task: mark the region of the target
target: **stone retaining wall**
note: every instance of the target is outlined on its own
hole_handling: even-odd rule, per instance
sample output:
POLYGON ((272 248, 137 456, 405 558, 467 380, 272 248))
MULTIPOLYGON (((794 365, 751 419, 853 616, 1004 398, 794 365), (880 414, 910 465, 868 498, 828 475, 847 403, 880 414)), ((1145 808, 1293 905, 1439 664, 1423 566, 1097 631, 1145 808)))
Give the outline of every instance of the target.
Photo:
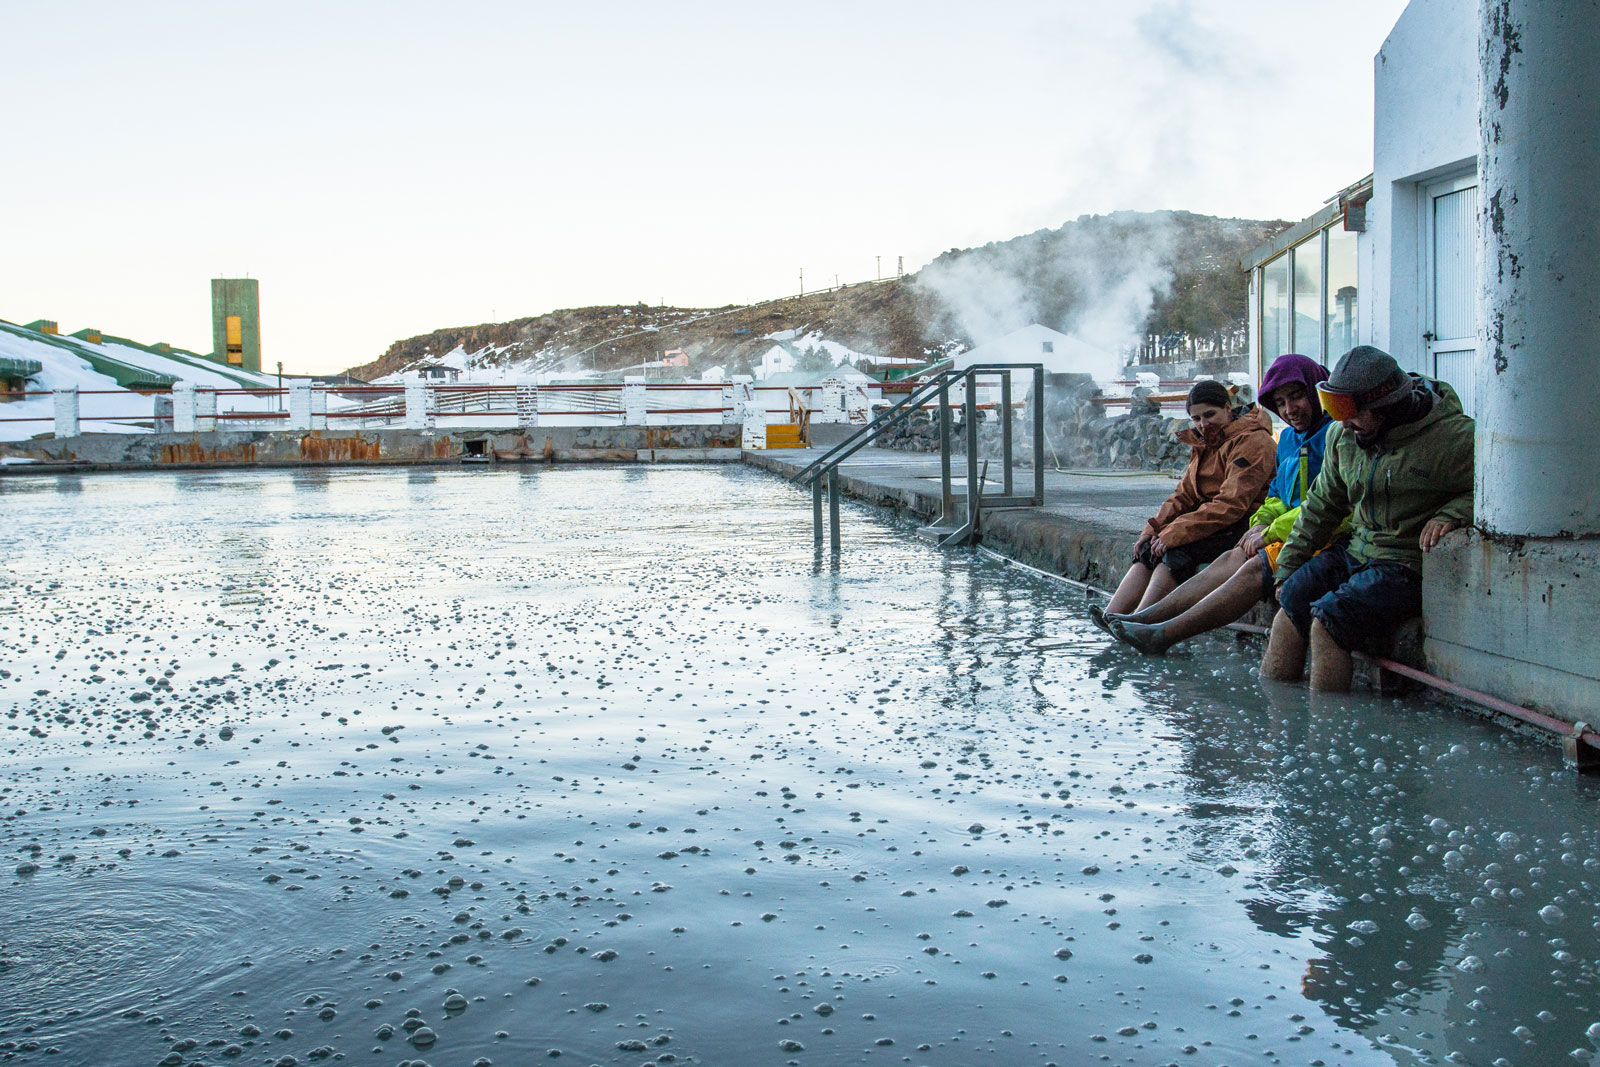
POLYGON ((226 466, 277 466, 494 463, 504 462, 739 462, 740 425, 678 426, 545 427, 528 429, 236 431, 134 434, 93 434, 0 443, 0 456, 13 461, 0 466, 0 473, 17 474, 46 470, 123 470, 226 466))
MULTIPOLYGON (((1057 469, 1118 469, 1181 472, 1189 461, 1190 447, 1176 440, 1175 434, 1188 426, 1188 419, 1165 416, 1156 404, 1144 398, 1149 394, 1138 391, 1128 411, 1111 415, 1103 405, 1092 402, 1093 387, 1082 386, 1075 390, 1047 392, 1044 461, 1057 469)), ((911 452, 937 452, 938 444, 937 426, 932 413, 917 413, 905 424, 879 437, 877 446, 911 452)), ((979 437, 980 456, 996 460, 1001 458, 1001 425, 992 412, 980 412, 979 437)), ((1031 422, 1019 412, 1013 421, 1014 453, 1023 465, 1031 465, 1031 422)), ((953 451, 965 455, 965 428, 958 418, 952 429, 953 451)))

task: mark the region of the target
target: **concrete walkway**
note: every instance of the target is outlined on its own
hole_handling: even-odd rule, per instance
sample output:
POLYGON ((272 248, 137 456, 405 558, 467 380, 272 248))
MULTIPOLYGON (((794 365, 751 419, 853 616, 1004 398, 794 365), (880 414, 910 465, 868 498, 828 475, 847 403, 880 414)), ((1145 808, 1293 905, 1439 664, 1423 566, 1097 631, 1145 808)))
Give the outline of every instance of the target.
MULTIPOLYGON (((1114 588, 1129 564, 1131 547, 1144 524, 1176 486, 1172 476, 1129 471, 1065 472, 1046 470, 1044 506, 988 511, 982 517, 982 544, 1028 565, 1104 588, 1114 588)), ((867 447, 839 466, 843 494, 933 521, 940 509, 940 461, 937 455, 893 451, 867 447)), ((744 451, 744 463, 789 477, 825 453, 823 448, 744 451)), ((964 516, 965 463, 959 459, 953 470, 958 506, 964 516)), ((1015 474, 1019 494, 1031 488, 1033 471, 1020 469, 1015 474)), ((988 491, 999 492, 997 464, 991 464, 988 491)))

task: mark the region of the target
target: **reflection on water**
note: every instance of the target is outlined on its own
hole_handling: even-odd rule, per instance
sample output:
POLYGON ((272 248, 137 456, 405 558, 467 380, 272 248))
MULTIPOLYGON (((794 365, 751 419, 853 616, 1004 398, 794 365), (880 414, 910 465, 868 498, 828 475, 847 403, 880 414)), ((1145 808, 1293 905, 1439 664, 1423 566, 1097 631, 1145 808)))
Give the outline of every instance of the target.
POLYGON ((217 571, 220 595, 218 605, 232 607, 265 604, 271 594, 272 579, 268 539, 235 530, 221 532, 217 540, 214 560, 217 571))
POLYGON ((717 1063, 1542 1064, 1588 1060, 1597 1044, 1597 796, 1546 746, 1443 709, 1359 696, 1328 702, 1253 679, 1253 653, 1221 639, 1157 661, 1106 647, 1071 590, 962 553, 940 554, 893 520, 847 507, 842 558, 813 556, 807 499, 779 480, 745 470, 634 467, 443 471, 206 472, 1 483, 15 539, 0 568, 0 697, 8 711, 0 831, 9 859, 0 900, 0 1053, 26 1063, 315 1062, 336 1057, 391 1062, 717 1063))

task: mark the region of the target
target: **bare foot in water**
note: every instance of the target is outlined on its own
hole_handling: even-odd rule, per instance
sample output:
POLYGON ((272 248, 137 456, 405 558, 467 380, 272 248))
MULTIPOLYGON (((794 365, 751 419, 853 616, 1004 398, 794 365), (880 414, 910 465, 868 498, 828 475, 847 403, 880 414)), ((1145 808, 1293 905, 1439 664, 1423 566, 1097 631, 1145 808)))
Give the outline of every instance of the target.
POLYGON ((1166 638, 1164 624, 1142 624, 1121 619, 1114 618, 1107 623, 1111 633, 1120 641, 1147 655, 1161 655, 1174 643, 1166 638))

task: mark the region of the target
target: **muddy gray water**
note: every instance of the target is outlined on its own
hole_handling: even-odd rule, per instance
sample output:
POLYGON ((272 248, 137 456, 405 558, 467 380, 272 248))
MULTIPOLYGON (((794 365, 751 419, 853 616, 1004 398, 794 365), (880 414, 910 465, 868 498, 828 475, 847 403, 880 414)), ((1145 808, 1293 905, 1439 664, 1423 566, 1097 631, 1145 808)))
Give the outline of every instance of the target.
POLYGON ((0 810, 0 1058, 54 1064, 733 1064, 1548 1064, 1588 1060, 1599 1039, 1596 790, 1565 772, 1554 749, 1439 707, 1359 697, 1323 703, 1254 680, 1253 653, 1217 638, 1161 661, 1107 648, 1072 590, 964 553, 940 554, 879 513, 848 508, 839 565, 813 559, 804 496, 770 476, 738 469, 231 472, 0 480, 8 546, 0 571, 0 698, 6 711, 0 810))

